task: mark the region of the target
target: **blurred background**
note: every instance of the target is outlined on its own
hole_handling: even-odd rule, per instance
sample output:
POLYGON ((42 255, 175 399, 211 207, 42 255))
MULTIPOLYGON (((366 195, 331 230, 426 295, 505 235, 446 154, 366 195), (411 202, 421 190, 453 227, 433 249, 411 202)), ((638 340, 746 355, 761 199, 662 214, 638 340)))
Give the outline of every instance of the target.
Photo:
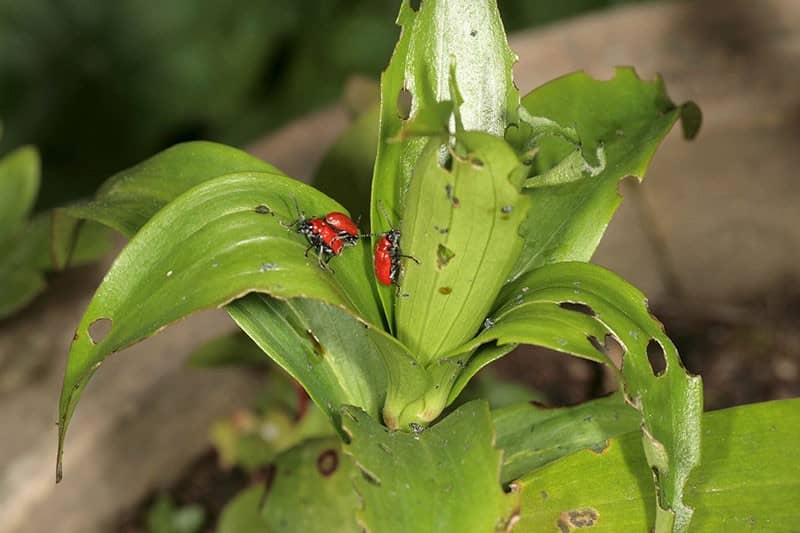
MULTIPOLYGON (((0 118, 6 127, 0 153, 22 144, 36 144, 42 152, 44 184, 38 204, 43 209, 92 193, 107 176, 177 142, 202 138, 241 146, 299 116, 312 112, 340 97, 346 80, 355 74, 375 79, 386 65, 399 32, 395 23, 397 0, 312 0, 294 1, 232 0, 174 0, 157 5, 145 0, 102 2, 91 0, 0 0, 0 118)), ((500 6, 508 32, 530 27, 624 2, 620 0, 570 0, 562 2, 500 0, 500 6)))
MULTIPOLYGON (((645 80, 660 72, 674 101, 695 100, 705 112, 700 137, 688 144, 674 130, 657 154, 642 187, 626 179, 619 188, 625 199, 593 261, 615 270, 643 290, 681 352, 687 367, 703 376, 708 410, 800 395, 800 194, 797 181, 800 155, 800 4, 794 0, 695 0, 690 2, 587 0, 497 0, 519 61, 514 71, 522 93, 558 76, 581 68, 600 78, 612 77, 614 65, 633 65, 645 80)), ((336 168, 355 140, 335 142, 372 102, 379 73, 386 65, 399 32, 394 22, 399 2, 387 0, 172 0, 157 4, 141 0, 0 0, 0 157, 24 143, 38 146, 42 156, 42 185, 36 206, 37 213, 91 194, 108 176, 180 141, 206 139, 244 147, 300 179, 310 179, 318 168, 336 168)), ((89 298, 113 258, 113 253, 94 264, 46 276, 47 289, 26 308, 0 320, 0 517, 0 532, 168 531, 176 513, 200 502, 205 505, 199 531, 213 531, 212 520, 225 500, 251 478, 241 469, 221 469, 209 442, 209 427, 233 413, 235 427, 264 391, 264 376, 257 371, 186 369, 186 354, 233 328, 223 312, 202 313, 109 360, 89 387, 72 426, 64 483, 53 487, 56 404, 69 341, 89 298)), ((494 376, 511 379, 544 402, 556 405, 574 404, 609 391, 610 377, 595 364, 525 347, 494 366, 494 376)))

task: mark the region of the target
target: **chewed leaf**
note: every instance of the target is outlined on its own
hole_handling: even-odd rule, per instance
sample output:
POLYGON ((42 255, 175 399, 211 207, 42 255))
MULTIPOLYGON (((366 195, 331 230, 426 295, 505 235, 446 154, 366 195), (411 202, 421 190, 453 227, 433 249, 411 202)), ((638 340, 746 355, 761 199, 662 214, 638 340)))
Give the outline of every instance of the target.
MULTIPOLYGON (((495 0, 424 0, 415 8, 407 1, 402 2, 397 22, 403 29, 389 65, 381 79, 381 102, 378 150, 373 177, 371 219, 373 233, 387 232, 389 224, 399 225, 405 214, 405 202, 403 196, 419 157, 427 143, 427 139, 418 135, 447 136, 446 124, 453 102, 459 104, 458 115, 465 129, 502 135, 506 126, 516 114, 519 103, 519 95, 513 83, 511 69, 516 57, 508 46, 495 0), (454 96, 451 81, 453 69, 460 92, 454 96), (383 219, 381 204, 392 219, 389 223, 383 219)), ((394 327, 395 290, 380 287, 380 295, 390 327, 394 327)))
MULTIPOLYGON (((794 445, 800 438, 800 400, 795 399, 744 406, 703 414, 702 462, 694 471, 685 489, 685 499, 695 510, 692 522, 692 531, 791 531, 797 515, 796 503, 800 497, 800 483, 796 474, 800 454, 794 445)), ((641 446, 641 434, 637 431, 613 439, 601 450, 583 450, 533 470, 514 483, 521 496, 520 531, 539 531, 541 523, 550 525, 564 521, 566 528, 577 514, 571 515, 571 511, 591 509, 598 517, 597 526, 605 531, 645 531, 650 529, 657 515, 657 505, 652 476, 646 456, 641 446)))
POLYGON ((427 531, 506 531, 513 524, 517 495, 504 493, 499 482, 500 452, 494 448, 494 433, 487 403, 475 400, 462 406, 431 428, 414 433, 387 430, 357 409, 349 407, 342 410, 343 425, 351 440, 344 447, 344 452, 351 456, 360 473, 355 479, 355 486, 364 503, 358 512, 359 522, 368 531, 392 532, 427 531))
POLYGON ((225 507, 217 527, 219 533, 260 533, 268 531, 299 531, 311 533, 361 531, 354 517, 360 501, 351 483, 355 468, 350 458, 342 453, 339 441, 335 439, 314 439, 301 444, 280 455, 266 471, 266 480, 262 485, 253 487, 241 493, 225 507))
MULTIPOLYGON (((693 512, 684 504, 683 493, 689 474, 700 461, 700 418, 702 411, 702 386, 699 377, 689 375, 683 367, 676 349, 657 320, 650 315, 645 298, 639 291, 614 274, 600 267, 586 263, 557 263, 529 272, 505 287, 498 301, 502 302, 492 314, 493 327, 481 333, 474 343, 469 343, 455 352, 462 353, 474 350, 477 342, 526 343, 542 345, 605 362, 617 372, 626 401, 641 413, 643 444, 651 468, 657 479, 656 488, 660 505, 658 516, 659 528, 673 521, 678 531, 685 531, 693 512), (599 348, 607 332, 618 340, 625 352, 621 362, 608 360, 599 348), (654 368, 647 355, 653 342, 660 346, 661 368, 654 368)), ((488 359, 476 359, 470 362, 454 388, 455 393, 488 359)))
POLYGON ((608 397, 594 400, 575 406, 552 408, 529 403, 518 404, 493 411, 492 416, 497 433, 497 447, 503 450, 503 465, 501 478, 504 483, 512 481, 555 460, 582 449, 592 449, 600 454, 607 445, 608 440, 638 429, 641 422, 640 415, 622 400, 621 395, 615 394, 608 397))
POLYGON ((88 380, 106 356, 146 337, 173 322, 197 310, 223 305, 250 292, 264 292, 280 298, 314 298, 342 308, 369 323, 380 324, 380 314, 369 283, 370 266, 367 247, 350 248, 330 263, 337 273, 319 268, 316 257, 303 255, 307 245, 304 237, 288 230, 283 224, 295 220, 294 198, 308 214, 344 210, 338 204, 311 188, 281 175, 266 173, 239 173, 210 180, 186 192, 160 211, 137 233, 117 259, 93 298, 78 328, 71 349, 61 397, 59 434, 61 444, 76 403, 88 380), (92 328, 102 322, 109 326, 102 336, 92 335, 92 328))
POLYGON ((439 165, 440 142, 432 140, 419 160, 407 194, 406 218, 402 222, 402 253, 414 256, 420 263, 407 262, 400 283, 402 294, 396 305, 397 336, 424 365, 472 337, 478 330, 507 277, 523 244, 517 233, 528 206, 528 200, 512 182, 512 174, 521 166, 515 155, 502 138, 469 131, 458 138, 468 150, 464 159, 455 156, 449 171, 439 165))
POLYGON ((588 261, 595 249, 620 201, 617 187, 619 180, 629 176, 643 178, 657 147, 679 118, 683 117, 688 139, 699 130, 701 115, 695 104, 676 106, 667 95, 662 80, 642 81, 631 68, 618 68, 613 79, 606 81, 595 80, 581 71, 554 80, 536 89, 522 99, 522 104, 526 111, 522 113, 521 130, 533 122, 533 132, 509 129, 521 150, 534 152, 534 170, 526 185, 534 203, 522 228, 525 245, 512 274, 513 278, 545 264, 561 261, 588 261))

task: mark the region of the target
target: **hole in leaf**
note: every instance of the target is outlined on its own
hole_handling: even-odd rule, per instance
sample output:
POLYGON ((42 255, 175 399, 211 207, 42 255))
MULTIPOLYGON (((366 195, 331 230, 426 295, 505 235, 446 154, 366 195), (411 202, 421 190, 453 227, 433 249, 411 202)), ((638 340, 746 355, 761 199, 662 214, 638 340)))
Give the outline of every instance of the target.
POLYGON ((660 342, 655 339, 651 339, 647 346, 647 357, 654 375, 657 377, 663 375, 666 370, 667 364, 665 352, 663 347, 660 342))
POLYGON ((113 324, 111 319, 105 318, 99 318, 92 322, 88 327, 88 331, 91 342, 96 345, 102 342, 107 337, 111 330, 113 324))
POLYGON ((409 5, 411 9, 415 12, 419 11, 419 10, 421 6, 422 0, 409 0, 409 5))
POLYGON ((402 120, 406 120, 410 117, 412 106, 413 101, 413 97, 411 93, 407 88, 403 87, 398 94, 397 101, 397 109, 398 115, 402 120))
POLYGON ((327 477, 334 473, 338 466, 338 455, 334 449, 329 449, 324 451, 318 456, 317 463, 317 468, 321 475, 327 477))
POLYGON ((309 329, 305 331, 307 335, 312 344, 313 348, 315 354, 320 357, 324 357, 326 350, 322 344, 320 340, 315 333, 309 329))
POLYGON ((622 369, 623 359, 625 354, 625 350, 618 340, 612 334, 606 334, 603 344, 596 338, 592 336, 588 337, 589 342, 597 349, 605 354, 618 369, 622 369))
MULTIPOLYGON (((438 165, 444 170, 451 173, 453 166, 453 154, 448 149, 446 145, 441 145, 439 152, 438 165)), ((448 193, 448 199, 450 196, 448 193)))
POLYGON ((585 315, 592 317, 596 317, 596 314, 592 308, 588 305, 582 303, 576 302, 567 301, 559 303, 559 307, 563 309, 578 312, 585 315))
POLYGON ((440 270, 445 266, 452 260, 455 255, 455 253, 444 245, 440 243, 437 248, 437 266, 440 270))

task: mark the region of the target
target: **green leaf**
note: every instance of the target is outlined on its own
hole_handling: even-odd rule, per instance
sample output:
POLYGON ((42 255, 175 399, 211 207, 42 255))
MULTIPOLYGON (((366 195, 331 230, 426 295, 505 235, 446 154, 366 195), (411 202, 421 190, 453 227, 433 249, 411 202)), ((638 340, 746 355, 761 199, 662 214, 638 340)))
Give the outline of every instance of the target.
POLYGON ((306 389, 315 404, 337 422, 341 405, 350 404, 360 406, 378 420, 385 400, 387 381, 383 358, 400 357, 404 350, 395 341, 372 326, 367 327, 350 315, 332 306, 311 299, 291 299, 283 301, 257 293, 228 304, 227 310, 234 320, 255 342, 271 358, 306 389))
POLYGON ((260 533, 270 531, 334 532, 361 531, 355 519, 355 513, 359 503, 358 497, 352 486, 352 479, 355 469, 350 458, 342 453, 338 439, 321 439, 306 442, 280 455, 274 463, 274 469, 268 470, 267 488, 253 487, 243 492, 224 509, 217 528, 220 533, 260 533))
POLYGON ((628 176, 643 178, 658 145, 682 114, 686 133, 696 134, 700 120, 699 108, 691 102, 679 108, 668 98, 661 77, 651 82, 640 80, 632 68, 619 67, 613 79, 606 81, 595 80, 581 71, 554 80, 538 88, 523 98, 522 105, 531 116, 573 129, 579 141, 577 146, 560 135, 548 131, 536 142, 535 175, 527 185, 537 187, 529 192, 533 205, 521 230, 526 244, 514 270, 513 278, 545 264, 561 261, 589 261, 621 199, 617 191, 618 181, 628 176))
MULTIPOLYGON (((495 324, 457 352, 462 353, 474 348, 476 342, 518 343, 525 342, 543 345, 616 366, 595 346, 606 330, 618 340, 625 351, 621 369, 621 387, 626 401, 642 413, 643 442, 651 469, 657 477, 656 487, 659 497, 658 528, 674 520, 676 531, 684 531, 691 518, 691 510, 683 501, 683 489, 690 473, 700 460, 700 417, 702 410, 702 385, 699 377, 688 375, 681 363, 676 349, 664 332, 662 325, 650 315, 645 298, 639 291, 614 274, 596 265, 577 263, 554 263, 528 273, 506 287, 498 301, 506 302, 496 310, 491 320, 495 324), (663 370, 656 373, 648 358, 648 349, 659 348, 663 370), (526 330, 530 331, 529 341, 525 338, 526 330)), ((454 392, 487 360, 469 364, 456 385, 454 392)))
MULTIPOLYGON (((455 99, 451 94, 451 67, 455 64, 455 77, 463 98, 460 113, 465 128, 501 135, 517 111, 519 96, 513 84, 511 68, 516 58, 508 47, 502 23, 494 0, 424 0, 415 12, 409 2, 402 2, 397 21, 402 31, 388 67, 382 76, 379 139, 372 188, 371 221, 373 234, 389 230, 389 224, 402 227, 405 204, 403 196, 419 157, 428 142, 425 138, 402 136, 407 121, 417 125, 424 124, 428 133, 436 130, 439 103, 455 99), (392 220, 386 222, 381 212, 382 205, 392 220), (419 113, 423 113, 424 120, 414 121, 419 113)), ((394 327, 394 292, 392 288, 381 287, 379 292, 390 328, 394 327)))
POLYGON ((331 197, 339 199, 344 207, 357 218, 369 216, 370 188, 377 144, 379 108, 375 106, 358 117, 354 122, 341 136, 325 156, 319 166, 312 181, 314 186, 331 197))
POLYGON ((281 174, 275 167, 240 150, 223 145, 204 141, 196 141, 176 145, 144 161, 109 178, 99 190, 94 200, 77 203, 64 209, 66 215, 76 218, 94 220, 113 228, 128 236, 132 236, 159 210, 175 198, 193 187, 213 178, 226 174, 250 172, 261 172, 281 174))
POLYGON ((17 228, 23 224, 30 214, 37 196, 40 182, 40 163, 38 153, 34 147, 23 147, 14 151, 0 160, 0 243, 11 235, 17 228))
POLYGON ((243 332, 238 331, 210 341, 191 353, 186 364, 192 367, 207 368, 236 365, 251 366, 269 366, 270 362, 263 351, 243 332))
POLYGON ((467 132, 457 138, 468 151, 465 158, 454 157, 451 170, 447 171, 439 165, 440 141, 432 139, 419 159, 407 193, 406 217, 403 221, 402 251, 417 258, 420 264, 405 261, 405 275, 401 285, 403 293, 396 303, 397 336, 424 365, 466 341, 476 333, 506 280, 523 243, 517 236, 517 229, 524 218, 529 203, 510 179, 521 166, 516 155, 502 138, 476 132, 467 132))
POLYGON ((362 475, 355 480, 356 489, 363 502, 363 508, 358 512, 359 522, 366 530, 383 532, 432 531, 459 531, 470 532, 504 530, 511 523, 516 501, 516 494, 504 494, 499 483, 500 452, 493 447, 494 435, 487 403, 476 401, 464 405, 427 430, 417 433, 393 432, 378 424, 359 409, 347 407, 342 412, 343 425, 351 440, 343 450, 351 456, 362 475))
MULTIPOLYGON (((744 406, 703 414, 702 462, 694 471, 685 489, 686 503, 695 509, 690 530, 707 532, 752 530, 775 531, 794 531, 796 526, 796 502, 800 500, 800 478, 796 475, 800 452, 796 444, 800 438, 800 400, 795 399, 744 406)), ((571 520, 595 518, 593 531, 644 531, 650 528, 655 518, 655 495, 652 475, 640 443, 640 432, 632 432, 611 441, 609 446, 599 452, 587 450, 578 452, 534 470, 515 483, 521 495, 521 520, 515 532, 553 531, 555 525, 567 531, 571 520)))
POLYGON ((197 310, 222 305, 253 291, 264 292, 280 298, 309 297, 342 307, 368 323, 380 323, 379 311, 368 281, 371 270, 366 246, 349 249, 332 263, 337 273, 320 269, 315 258, 306 259, 303 254, 306 245, 304 237, 288 230, 280 223, 294 220, 294 198, 309 213, 321 213, 344 210, 338 204, 311 188, 278 174, 252 172, 226 175, 203 183, 183 194, 155 215, 132 239, 117 259, 93 298, 78 328, 70 352, 60 404, 60 441, 62 445, 65 432, 78 398, 89 379, 106 356, 150 335, 172 322, 197 310))
POLYGON ((582 449, 603 450, 610 439, 639 428, 641 416, 624 402, 620 394, 614 395, 569 407, 548 408, 532 403, 518 404, 493 411, 492 416, 497 434, 497 447, 503 450, 503 465, 500 481, 507 483, 548 463, 582 449))

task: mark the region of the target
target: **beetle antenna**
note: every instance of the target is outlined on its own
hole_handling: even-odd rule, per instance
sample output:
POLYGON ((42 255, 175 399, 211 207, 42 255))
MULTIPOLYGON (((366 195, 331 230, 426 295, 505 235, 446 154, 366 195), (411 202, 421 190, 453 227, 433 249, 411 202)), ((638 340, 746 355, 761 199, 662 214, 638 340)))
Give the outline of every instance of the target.
POLYGON ((394 229, 394 227, 391 222, 388 216, 384 206, 382 202, 378 199, 377 204, 379 209, 384 218, 385 221, 387 225, 390 229, 394 229))

